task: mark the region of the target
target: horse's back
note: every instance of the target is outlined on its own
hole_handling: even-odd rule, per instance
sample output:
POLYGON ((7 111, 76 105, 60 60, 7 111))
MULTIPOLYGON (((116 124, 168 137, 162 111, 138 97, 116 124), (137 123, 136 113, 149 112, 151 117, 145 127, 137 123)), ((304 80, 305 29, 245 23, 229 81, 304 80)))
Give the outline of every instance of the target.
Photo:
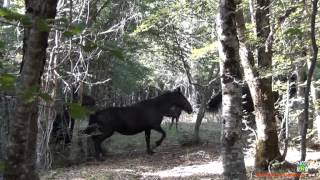
POLYGON ((112 108, 107 108, 103 110, 98 111, 94 116, 92 116, 94 119, 91 123, 95 122, 100 125, 101 128, 102 126, 103 131, 116 131, 122 134, 127 135, 131 135, 136 134, 145 130, 148 129, 152 128, 153 124, 153 121, 154 117, 151 117, 155 114, 154 113, 147 109, 147 110, 137 107, 110 107, 112 108))

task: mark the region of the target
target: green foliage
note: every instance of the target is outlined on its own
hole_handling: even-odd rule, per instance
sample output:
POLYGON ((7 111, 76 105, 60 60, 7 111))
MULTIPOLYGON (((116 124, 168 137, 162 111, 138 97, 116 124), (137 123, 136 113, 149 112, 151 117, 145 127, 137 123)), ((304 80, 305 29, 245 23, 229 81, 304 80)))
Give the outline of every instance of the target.
POLYGON ((64 31, 63 35, 67 37, 71 37, 76 35, 80 35, 85 28, 85 26, 86 28, 85 23, 81 22, 79 23, 78 23, 70 25, 70 27, 66 30, 64 31))
POLYGON ((49 26, 48 22, 44 19, 39 19, 38 21, 37 19, 36 26, 39 31, 45 32, 49 32, 50 29, 49 26))
POLYGON ((289 36, 298 36, 296 37, 301 38, 304 34, 304 32, 299 28, 294 27, 290 27, 283 33, 289 36))
POLYGON ((27 102, 29 103, 33 102, 38 98, 40 98, 46 102, 49 102, 53 100, 49 94, 42 92, 40 90, 38 86, 31 86, 31 87, 23 91, 22 95, 22 99, 27 102))
POLYGON ((320 111, 320 100, 316 100, 314 106, 314 107, 316 111, 320 111))
POLYGON ((38 86, 31 86, 31 87, 23 91, 22 98, 25 101, 29 103, 33 102, 34 101, 35 101, 38 96, 39 88, 38 86))
POLYGON ((0 171, 2 174, 5 170, 6 166, 6 162, 4 161, 0 161, 0 171))
POLYGON ((215 42, 210 44, 204 46, 204 47, 192 49, 192 51, 191 58, 193 59, 197 59, 208 55, 209 54, 214 52, 217 48, 217 43, 215 42))
POLYGON ((164 19, 168 19, 173 18, 172 14, 170 14, 170 8, 172 8, 176 7, 176 4, 172 4, 171 6, 162 8, 158 10, 153 14, 152 14, 145 19, 136 29, 132 34, 133 36, 138 34, 149 30, 153 27, 159 22, 162 22, 158 20, 164 19))
POLYGON ((96 49, 98 46, 96 43, 88 42, 86 42, 88 43, 83 46, 82 45, 82 49, 86 52, 90 52, 96 49))
POLYGON ((2 41, 0 41, 0 49, 4 49, 6 46, 4 42, 2 41))
POLYGON ((90 113, 86 108, 82 106, 78 103, 70 103, 68 104, 69 110, 69 114, 70 112, 71 117, 77 120, 83 119, 85 117, 90 113))
POLYGON ((107 53, 108 53, 114 57, 118 58, 119 59, 123 59, 125 58, 125 54, 124 49, 120 47, 115 43, 110 41, 104 42, 93 42, 87 41, 86 44, 81 48, 86 52, 91 52, 97 48, 101 49, 102 50, 107 53))
POLYGON ((15 81, 16 81, 16 77, 12 75, 8 74, 0 74, 0 90, 6 90, 13 89, 15 81))
POLYGON ((0 17, 2 17, 8 20, 9 21, 18 21, 20 22, 24 25, 30 25, 31 23, 30 17, 29 17, 26 15, 21 14, 13 11, 7 8, 0 8, 0 17))
POLYGON ((123 92, 127 93, 131 92, 142 85, 145 81, 147 81, 148 77, 150 74, 150 70, 141 64, 137 62, 128 60, 115 60, 113 64, 113 66, 112 81, 115 88, 122 91, 123 92))
POLYGON ((103 50, 110 53, 112 56, 116 57, 121 60, 123 60, 125 57, 123 49, 116 45, 116 43, 115 43, 108 41, 110 42, 104 42, 101 44, 97 44, 98 47, 103 50))
MULTIPOLYGON (((162 1, 146 0, 142 1, 123 1, 119 2, 111 1, 98 2, 98 6, 104 6, 90 27, 86 27, 87 31, 83 31, 82 28, 68 28, 63 35, 70 36, 82 35, 82 37, 86 37, 82 44, 78 43, 78 39, 72 40, 76 46, 81 46, 84 55, 89 54, 92 58, 97 51, 102 49, 98 62, 102 59, 107 65, 105 79, 111 76, 113 88, 128 93, 140 87, 145 87, 149 85, 164 84, 170 83, 172 85, 180 78, 185 75, 185 73, 179 52, 181 51, 185 59, 191 64, 196 64, 192 70, 195 76, 201 77, 205 76, 209 73, 211 65, 216 56, 216 52, 209 48, 204 48, 214 41, 212 37, 213 33, 212 29, 214 25, 213 21, 217 2, 210 0, 185 1, 181 2, 168 0, 162 1), (192 49, 199 49, 197 58, 192 58, 192 49)), ((68 27, 68 19, 64 18, 59 18, 54 22, 64 27, 68 27)))
POLYGON ((40 98, 46 102, 48 102, 53 101, 52 97, 47 93, 40 92, 39 95, 40 98))

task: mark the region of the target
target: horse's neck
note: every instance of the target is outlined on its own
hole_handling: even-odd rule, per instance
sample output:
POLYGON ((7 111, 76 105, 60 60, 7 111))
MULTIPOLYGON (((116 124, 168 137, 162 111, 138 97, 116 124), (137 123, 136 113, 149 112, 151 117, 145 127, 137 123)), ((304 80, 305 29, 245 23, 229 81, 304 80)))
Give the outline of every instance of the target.
POLYGON ((157 100, 155 100, 155 103, 159 109, 162 109, 160 110, 164 112, 162 113, 166 113, 171 110, 169 109, 171 108, 175 105, 169 100, 161 99, 157 100))
POLYGON ((142 101, 135 104, 132 106, 152 106, 156 107, 163 113, 167 113, 174 105, 174 103, 172 102, 170 97, 158 96, 158 97, 142 101))

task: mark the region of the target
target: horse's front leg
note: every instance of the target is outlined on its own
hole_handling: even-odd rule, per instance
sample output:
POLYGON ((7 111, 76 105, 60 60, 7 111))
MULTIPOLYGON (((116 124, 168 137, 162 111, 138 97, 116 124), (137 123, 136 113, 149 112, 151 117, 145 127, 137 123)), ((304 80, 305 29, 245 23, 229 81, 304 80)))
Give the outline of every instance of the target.
POLYGON ((178 131, 178 125, 179 117, 180 116, 176 117, 176 124, 175 122, 176 127, 176 131, 178 131))
POLYGON ((160 146, 163 140, 165 139, 166 135, 165 131, 159 126, 159 127, 153 129, 162 134, 161 138, 157 141, 156 142, 156 147, 160 146))
POLYGON ((146 131, 145 129, 145 138, 146 142, 147 152, 149 154, 153 154, 154 153, 151 148, 150 145, 150 139, 151 129, 147 129, 146 131))
POLYGON ((171 122, 169 129, 171 129, 174 123, 175 118, 173 116, 171 122))
POLYGON ((111 136, 112 136, 113 132, 114 131, 110 131, 110 132, 100 135, 96 136, 92 136, 93 142, 94 140, 95 150, 95 155, 97 160, 102 161, 103 161, 105 156, 106 156, 106 152, 105 151, 101 146, 102 142, 107 138, 111 136), (103 156, 101 157, 100 158, 100 153, 103 156))
POLYGON ((95 149, 95 154, 96 160, 97 160, 101 161, 105 159, 101 158, 100 153, 103 155, 103 151, 101 147, 101 145, 102 141, 97 138, 93 138, 95 149))

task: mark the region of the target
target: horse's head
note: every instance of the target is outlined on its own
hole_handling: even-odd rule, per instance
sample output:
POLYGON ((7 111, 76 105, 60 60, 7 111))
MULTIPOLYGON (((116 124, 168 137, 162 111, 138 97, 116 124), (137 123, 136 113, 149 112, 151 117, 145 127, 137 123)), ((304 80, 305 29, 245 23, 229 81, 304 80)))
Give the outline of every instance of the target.
POLYGON ((187 99, 182 93, 180 89, 180 87, 179 87, 173 91, 172 94, 173 94, 172 98, 172 102, 177 106, 183 110, 190 114, 190 113, 194 112, 193 111, 192 107, 190 103, 187 99))

